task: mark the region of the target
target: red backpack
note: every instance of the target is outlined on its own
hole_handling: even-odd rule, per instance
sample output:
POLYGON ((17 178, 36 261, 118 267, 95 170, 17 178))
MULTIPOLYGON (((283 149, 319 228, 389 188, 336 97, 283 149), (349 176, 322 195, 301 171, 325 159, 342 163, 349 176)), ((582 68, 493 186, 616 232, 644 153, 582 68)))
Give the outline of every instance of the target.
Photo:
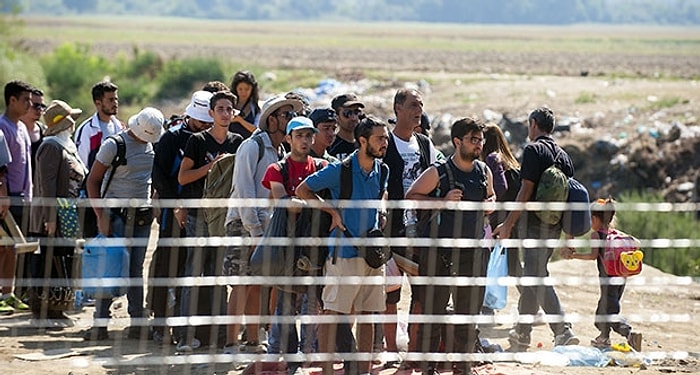
POLYGON ((607 232, 605 249, 602 258, 602 262, 605 270, 608 276, 618 276, 625 277, 639 274, 642 269, 643 252, 640 249, 640 242, 632 236, 621 231, 615 230, 611 230, 607 232))

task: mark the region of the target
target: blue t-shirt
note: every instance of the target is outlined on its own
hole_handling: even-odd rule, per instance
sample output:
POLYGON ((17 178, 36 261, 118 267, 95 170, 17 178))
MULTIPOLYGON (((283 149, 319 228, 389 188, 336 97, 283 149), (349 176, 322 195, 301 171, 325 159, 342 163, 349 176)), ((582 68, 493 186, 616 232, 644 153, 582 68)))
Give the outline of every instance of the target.
MULTIPOLYGON (((379 160, 375 160, 373 168, 369 173, 365 173, 360 166, 356 152, 351 155, 352 187, 351 200, 378 200, 380 191, 385 189, 386 185, 380 189, 381 167, 379 160)), ((370 230, 378 226, 378 213, 379 203, 376 208, 346 208, 340 210, 343 223, 353 237, 360 237, 370 230)), ((340 195, 340 186, 342 162, 335 162, 307 177, 306 183, 310 189, 317 192, 326 189, 330 189, 332 201, 338 202, 340 195)), ((348 245, 340 245, 339 258, 351 258, 360 256, 355 247, 348 245)), ((346 237, 335 229, 330 234, 330 238, 338 238, 343 241, 346 237)), ((330 257, 334 254, 335 246, 330 246, 330 257)))

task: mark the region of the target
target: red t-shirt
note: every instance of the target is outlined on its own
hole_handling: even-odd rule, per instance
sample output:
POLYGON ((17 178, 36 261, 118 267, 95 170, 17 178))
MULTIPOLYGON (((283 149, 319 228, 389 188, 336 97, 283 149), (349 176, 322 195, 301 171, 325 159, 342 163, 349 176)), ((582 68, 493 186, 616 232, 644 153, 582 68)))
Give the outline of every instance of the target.
MULTIPOLYGON (((285 189, 289 197, 296 196, 295 189, 306 177, 312 174, 316 171, 316 167, 314 159, 312 157, 308 156, 305 162, 298 162, 289 158, 284 159, 287 165, 288 179, 285 189)), ((262 179, 262 184, 266 189, 271 189, 270 182, 275 182, 284 183, 281 171, 278 163, 274 163, 269 165, 262 179)), ((323 166, 327 165, 327 161, 323 160, 322 162, 323 166)))

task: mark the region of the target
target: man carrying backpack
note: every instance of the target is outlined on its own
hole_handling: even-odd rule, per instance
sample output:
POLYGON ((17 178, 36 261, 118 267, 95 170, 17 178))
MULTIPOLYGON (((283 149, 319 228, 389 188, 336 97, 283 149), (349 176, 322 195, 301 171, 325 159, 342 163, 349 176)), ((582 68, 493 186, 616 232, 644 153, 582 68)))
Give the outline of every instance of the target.
MULTIPOLYGON (((340 240, 348 238, 360 238, 373 229, 381 229, 386 224, 382 209, 378 207, 353 208, 347 207, 340 209, 329 201, 321 201, 316 193, 324 189, 329 189, 333 201, 348 199, 362 201, 385 199, 387 167, 378 160, 385 156, 389 136, 386 122, 371 115, 360 121, 354 131, 354 138, 359 144, 359 149, 353 153, 343 162, 332 164, 306 178, 296 189, 297 196, 305 200, 320 204, 322 210, 331 215, 332 220, 330 236, 340 240), (348 185, 351 185, 348 198, 343 197, 348 185), (348 167, 351 175, 342 178, 348 167)), ((342 283, 325 285, 322 295, 324 315, 334 316, 341 319, 343 315, 356 314, 370 314, 384 311, 386 307, 384 285, 371 285, 342 283)), ((357 248, 345 242, 339 242, 343 245, 331 246, 329 258, 325 264, 325 275, 332 277, 367 277, 384 275, 384 267, 372 268, 363 258, 357 248)), ((335 353, 337 323, 319 325, 319 353, 335 353)), ((374 330, 373 323, 357 323, 357 338, 359 353, 372 353, 374 330)), ((359 374, 371 373, 371 361, 359 361, 359 374)), ((333 374, 333 362, 323 362, 323 374, 333 374)))
MULTIPOLYGON (((88 196, 94 204, 93 209, 96 216, 99 233, 107 237, 127 238, 135 240, 135 246, 128 246, 129 256, 129 277, 142 280, 127 288, 128 312, 131 318, 144 318, 143 277, 143 264, 145 259, 147 243, 150 233, 153 220, 151 201, 151 176, 154 153, 152 145, 158 141, 163 131, 164 118, 161 112, 154 108, 146 108, 129 119, 129 128, 105 140, 97 153, 87 181, 88 196), (94 202, 101 202, 100 198, 134 199, 142 202, 140 207, 129 207, 123 204, 116 207, 104 207, 94 202)), ((84 334, 84 340, 104 340, 109 338, 106 322, 100 322, 84 334)), ((96 299, 94 318, 108 320, 111 299, 96 299)), ((146 324, 129 330, 129 338, 146 338, 148 331, 146 324)))
MULTIPOLYGON (((189 138, 194 134, 205 130, 212 126, 213 120, 209 113, 209 103, 213 93, 205 91, 195 91, 185 111, 185 117, 180 123, 170 126, 155 146, 155 156, 152 173, 153 185, 159 199, 177 199, 181 197, 182 187, 178 182, 177 177, 189 138)), ((186 258, 186 247, 164 246, 159 244, 154 253, 151 264, 150 278, 183 277, 186 258)), ((159 241, 182 237, 186 237, 185 226, 187 215, 187 208, 167 206, 161 208, 159 221, 160 227, 159 241)), ((163 319, 169 316, 167 311, 168 297, 168 286, 149 286, 148 304, 153 313, 155 319, 163 319)), ((153 340, 159 343, 171 340, 163 323, 156 323, 153 327, 153 340)), ((180 295, 181 287, 175 288, 176 303, 180 302, 180 295)), ((170 316, 180 316, 175 312, 170 312, 170 316)))
MULTIPOLYGON (((406 199, 481 202, 495 201, 492 175, 485 163, 479 160, 484 140, 483 124, 471 118, 463 118, 454 123, 451 130, 451 139, 456 152, 444 162, 438 162, 423 172, 410 187, 406 193, 406 199)), ((485 277, 489 251, 477 245, 451 248, 438 245, 420 251, 420 276, 433 276, 485 277)), ((441 210, 430 215, 430 219, 417 225, 417 236, 421 238, 460 239, 478 240, 483 238, 485 214, 490 214, 482 209, 464 210, 441 210)), ((427 285, 419 290, 423 293, 420 298, 425 314, 437 317, 446 315, 448 300, 452 298, 455 314, 461 317, 475 317, 480 313, 485 290, 484 286, 474 285, 459 286, 441 285, 427 285)), ((445 344, 445 352, 472 353, 476 350, 477 333, 475 324, 455 324, 453 329, 441 330, 431 323, 420 325, 418 332, 418 348, 424 353, 438 353, 441 339, 445 344), (442 332, 446 333, 444 337, 440 337, 442 332)), ((472 374, 470 362, 453 363, 455 374, 472 374)), ((421 366, 424 374, 437 374, 436 363, 424 361, 421 366)))
MULTIPOLYGON (((552 138, 552 134, 555 124, 555 116, 552 110, 547 107, 540 107, 531 112, 528 118, 528 137, 533 142, 526 146, 523 152, 521 168, 521 186, 515 202, 536 201, 536 194, 541 177, 546 169, 555 164, 567 177, 572 177, 574 173, 573 163, 567 153, 558 146, 552 138)), ((519 315, 535 315, 540 306, 548 315, 564 316, 565 315, 553 286, 540 284, 533 286, 522 286, 519 304, 519 315)), ((556 240, 561 237, 562 230, 561 221, 551 224, 542 221, 535 212, 526 212, 524 219, 520 221, 519 232, 522 239, 556 240)), ((537 248, 523 248, 523 277, 535 277, 542 278, 550 276, 547 266, 554 249, 541 244, 537 248)), ((532 324, 518 323, 515 328, 508 333, 512 351, 526 351, 530 344, 532 324)), ((550 327, 555 336, 554 345, 577 345, 580 341, 574 334, 569 322, 551 322, 550 327)), ((522 210, 517 210, 509 213, 505 221, 492 232, 495 238, 508 239, 516 223, 522 214, 522 210)))
MULTIPOLYGON (((315 135, 319 132, 310 119, 303 117, 295 117, 287 125, 287 135, 285 139, 290 146, 291 151, 282 161, 269 165, 262 181, 262 185, 270 190, 272 197, 278 202, 285 198, 293 198, 292 202, 298 202, 298 204, 287 208, 287 216, 289 221, 295 224, 298 233, 302 226, 310 227, 313 223, 309 220, 304 221, 299 215, 304 204, 296 199, 296 187, 305 178, 328 164, 325 160, 312 158, 309 154, 315 135)), ((294 354, 300 349, 296 326, 292 324, 286 324, 274 323, 271 329, 269 353, 277 353, 281 352, 294 354)), ((282 316, 293 316, 296 305, 296 294, 279 289, 278 294, 275 315, 282 316)), ((310 307, 313 311, 317 310, 316 288, 308 288, 308 295, 310 307)), ((303 337, 308 340, 314 340, 316 335, 311 333, 310 337, 303 337)), ((314 343, 306 343, 307 349, 311 347, 314 343)), ((294 233, 288 233, 289 237, 293 237, 294 233)), ((310 234, 312 228, 308 228, 310 234)))
MULTIPOLYGON (((183 186, 182 197, 188 199, 202 199, 205 179, 208 172, 216 162, 229 154, 235 154, 242 142, 242 137, 228 130, 231 119, 237 112, 234 108, 238 98, 229 91, 220 91, 212 95, 209 101, 209 114, 213 120, 213 126, 206 131, 192 135, 188 141, 178 175, 178 183, 183 186)), ((213 286, 205 287, 184 287, 181 294, 181 312, 182 316, 213 314, 218 316, 217 308, 222 312, 225 299, 225 289, 220 288, 221 294, 217 295, 213 286)), ((206 276, 220 276, 223 262, 223 255, 213 247, 188 247, 185 275, 193 277, 206 276)), ((188 207, 185 226, 189 238, 209 238, 209 231, 204 218, 204 213, 202 207, 188 207)), ((199 347, 201 343, 191 330, 182 329, 177 349, 181 352, 189 352, 199 347)), ((213 333, 211 327, 197 328, 197 333, 202 339, 206 338, 206 333, 213 333)), ((209 337, 209 343, 216 343, 217 337, 209 337)))
MULTIPOLYGON (((263 177, 269 165, 280 160, 279 148, 285 136, 287 123, 303 110, 303 103, 295 99, 288 99, 282 95, 269 98, 263 105, 259 121, 259 130, 243 142, 236 156, 236 162, 233 173, 233 190, 231 198, 246 201, 269 198, 269 191, 262 184, 263 177)), ((272 211, 269 207, 236 206, 229 207, 225 222, 227 237, 262 237, 272 211)), ((238 316, 246 315, 259 316, 261 312, 261 286, 234 284, 229 297, 227 314, 238 316)), ((246 343, 238 347, 239 322, 227 325, 227 343, 224 349, 224 354, 249 353, 266 353, 267 349, 263 343, 263 338, 259 336, 259 324, 246 324, 246 343)), ((226 276, 250 276, 249 261, 252 250, 249 246, 232 246, 226 258, 226 276)))

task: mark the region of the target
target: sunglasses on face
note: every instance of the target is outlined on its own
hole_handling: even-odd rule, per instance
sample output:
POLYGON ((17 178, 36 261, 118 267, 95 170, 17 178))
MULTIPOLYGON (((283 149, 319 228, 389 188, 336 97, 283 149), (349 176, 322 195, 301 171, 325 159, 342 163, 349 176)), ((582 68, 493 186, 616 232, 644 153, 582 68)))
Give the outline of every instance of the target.
POLYGON ((344 117, 349 118, 354 115, 355 116, 361 116, 359 115, 363 112, 361 110, 357 109, 346 109, 348 110, 343 110, 342 113, 344 117))
POLYGON ((280 117, 285 119, 290 120, 293 118, 298 116, 298 113, 294 111, 286 111, 277 114, 276 117, 280 117))
POLYGON ((45 104, 41 103, 33 103, 32 106, 34 109, 39 110, 43 112, 47 107, 45 104))

